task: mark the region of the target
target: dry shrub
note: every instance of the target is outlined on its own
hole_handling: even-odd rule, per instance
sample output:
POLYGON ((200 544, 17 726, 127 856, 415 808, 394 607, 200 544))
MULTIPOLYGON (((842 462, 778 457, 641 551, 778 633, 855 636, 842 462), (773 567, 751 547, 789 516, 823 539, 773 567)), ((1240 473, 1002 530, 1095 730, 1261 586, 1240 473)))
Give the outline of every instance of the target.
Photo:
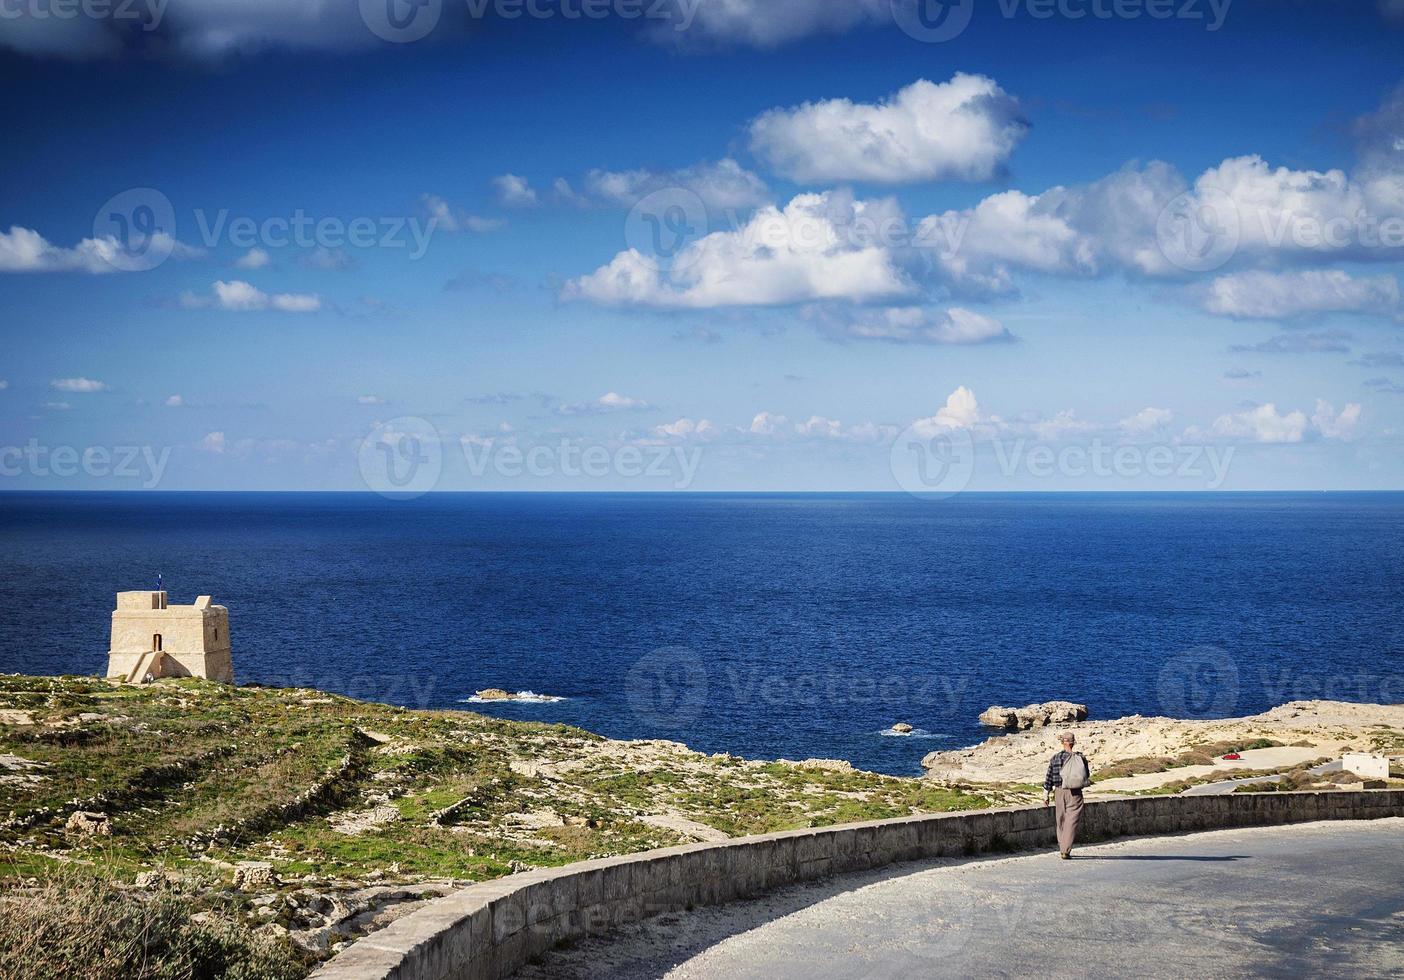
POLYGON ((200 912, 190 898, 165 888, 152 895, 125 892, 104 881, 75 874, 52 879, 34 887, 12 887, 0 892, 0 977, 28 980, 295 980, 308 972, 289 948, 272 938, 256 934, 232 918, 216 912, 200 912))

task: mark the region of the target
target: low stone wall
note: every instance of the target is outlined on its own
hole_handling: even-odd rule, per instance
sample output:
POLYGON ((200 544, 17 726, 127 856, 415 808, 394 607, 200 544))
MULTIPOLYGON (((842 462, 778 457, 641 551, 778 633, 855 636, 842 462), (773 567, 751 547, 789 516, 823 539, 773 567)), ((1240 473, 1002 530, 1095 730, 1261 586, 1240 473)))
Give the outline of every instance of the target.
MULTIPOLYGON (((561 941, 601 933, 641 918, 744 898, 792 884, 904 862, 950 856, 1002 853, 1055 846, 1052 809, 1025 807, 925 816, 773 834, 712 844, 697 844, 526 873, 474 886, 433 903, 349 947, 313 975, 313 980, 494 980, 505 977, 561 941)), ((1404 791, 1381 791, 1138 798, 1091 803, 1085 810, 1082 841, 1121 837, 1326 820, 1352 820, 1404 816, 1404 791)))

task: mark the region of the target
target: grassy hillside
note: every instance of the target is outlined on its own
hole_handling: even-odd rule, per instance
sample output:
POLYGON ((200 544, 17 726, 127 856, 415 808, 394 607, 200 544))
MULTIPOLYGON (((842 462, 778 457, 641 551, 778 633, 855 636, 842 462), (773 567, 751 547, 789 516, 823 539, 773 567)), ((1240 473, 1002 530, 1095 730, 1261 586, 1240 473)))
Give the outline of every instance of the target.
MULTIPOLYGON (((243 966, 196 971, 196 975, 270 976, 268 962, 281 962, 297 974, 344 943, 439 893, 516 871, 697 840, 990 805, 987 797, 916 780, 856 772, 842 765, 762 763, 695 753, 673 743, 620 743, 566 727, 510 722, 464 712, 420 712, 358 702, 309 690, 238 689, 189 680, 132 688, 94 679, 0 676, 0 933, 24 934, 27 910, 102 888, 117 920, 145 911, 163 922, 185 922, 194 937, 217 927, 243 966)), ((123 968, 81 976, 180 976, 189 971, 136 973, 123 968)))

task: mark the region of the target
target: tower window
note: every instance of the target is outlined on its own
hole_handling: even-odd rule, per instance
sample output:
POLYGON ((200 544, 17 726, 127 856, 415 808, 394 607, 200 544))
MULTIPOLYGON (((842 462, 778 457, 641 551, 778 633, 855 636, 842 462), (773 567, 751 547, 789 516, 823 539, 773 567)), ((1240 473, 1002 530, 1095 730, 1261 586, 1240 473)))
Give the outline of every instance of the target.
POLYGON ((162 651, 162 634, 153 634, 153 651, 162 651))

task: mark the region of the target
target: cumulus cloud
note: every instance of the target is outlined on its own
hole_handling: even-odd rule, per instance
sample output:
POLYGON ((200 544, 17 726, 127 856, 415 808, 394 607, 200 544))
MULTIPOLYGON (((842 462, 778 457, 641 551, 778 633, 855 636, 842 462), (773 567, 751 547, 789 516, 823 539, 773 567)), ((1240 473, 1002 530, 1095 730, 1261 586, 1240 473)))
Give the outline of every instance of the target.
POLYGON ((1215 435, 1232 439, 1243 439, 1263 443, 1298 443, 1304 440, 1309 425, 1306 413, 1299 411, 1280 413, 1274 403, 1268 403, 1240 413, 1222 415, 1213 423, 1212 431, 1215 435))
POLYGON ((483 217, 459 210, 442 197, 431 194, 423 194, 421 200, 424 210, 436 230, 451 233, 465 232, 486 233, 499 230, 507 224, 504 220, 483 217))
POLYGON ((74 378, 53 379, 50 384, 53 389, 68 393, 94 393, 108 390, 108 385, 104 382, 84 377, 72 377, 74 378))
POLYGON ((357 398, 358 404, 365 406, 381 406, 386 404, 385 399, 375 395, 362 395, 357 398))
MULTIPOLYGON (((1211 436, 1270 444, 1299 443, 1317 437, 1332 440, 1348 440, 1354 437, 1364 411, 1359 403, 1349 403, 1338 413, 1328 401, 1318 399, 1311 417, 1301 410, 1279 411, 1275 404, 1269 403, 1240 412, 1220 416, 1212 425, 1211 436)), ((1185 434, 1188 439, 1198 437, 1201 433, 1192 429, 1185 434)))
POLYGON ((935 309, 913 306, 870 309, 864 308, 837 310, 831 307, 815 306, 804 310, 804 317, 824 334, 836 339, 873 340, 898 344, 971 345, 1013 341, 1014 337, 999 320, 962 308, 935 309))
POLYGON ((1393 312, 1399 307, 1400 293, 1397 281, 1392 275, 1358 279, 1342 271, 1309 270, 1289 273, 1273 273, 1262 271, 1243 272, 1217 278, 1209 285, 1202 303, 1208 312, 1238 318, 1283 319, 1333 313, 1359 313, 1382 314, 1393 312))
POLYGON ((653 428, 651 434, 655 440, 678 441, 711 441, 717 439, 723 430, 707 419, 695 420, 688 418, 681 418, 674 422, 660 425, 653 428))
MULTIPOLYGON (((37 231, 13 225, 9 232, 0 232, 0 273, 81 272, 91 274, 105 274, 123 271, 131 266, 120 243, 113 237, 84 239, 71 248, 53 245, 37 231)), ((182 259, 198 257, 203 251, 179 242, 164 232, 158 232, 147 242, 149 252, 157 255, 166 254, 182 259)))
POLYGON ((649 193, 670 188, 683 188, 697 195, 708 208, 721 211, 747 210, 771 202, 770 192, 764 181, 729 157, 716 163, 703 162, 690 167, 669 171, 642 169, 623 171, 592 170, 586 175, 583 182, 585 196, 576 193, 567 181, 558 178, 554 186, 557 197, 567 203, 580 204, 594 201, 630 209, 649 193))
POLYGON ((264 249, 255 247, 235 261, 234 265, 238 268, 246 270, 256 270, 264 268, 270 265, 272 260, 268 252, 264 249))
POLYGON ((1015 100, 989 77, 957 73, 950 81, 938 84, 922 79, 877 104, 856 103, 844 98, 767 111, 750 124, 751 150, 778 172, 794 180, 807 183, 854 181, 899 184, 938 180, 988 180, 996 175, 1028 129, 1015 100))
POLYGON ((299 313, 316 312, 322 308, 321 298, 315 294, 267 294, 245 281, 236 280, 228 282, 218 281, 211 286, 218 308, 230 311, 245 312, 270 310, 299 313))
POLYGON ((537 206, 539 197, 526 178, 509 173, 494 178, 492 183, 499 201, 503 206, 520 208, 537 206))
POLYGON ((1173 413, 1169 410, 1161 408, 1147 407, 1134 415, 1122 420, 1119 425, 1122 430, 1128 434, 1136 436, 1144 435, 1164 429, 1173 420, 1173 413))
POLYGON ((563 292, 565 299, 582 299, 606 305, 634 305, 673 308, 780 305, 829 299, 865 302, 910 295, 916 290, 889 249, 850 233, 851 225, 858 219, 878 223, 897 212, 891 201, 865 202, 834 192, 796 196, 783 210, 773 206, 760 209, 740 229, 712 233, 686 247, 666 272, 635 249, 620 253, 609 264, 588 275, 569 282, 563 292))
POLYGON ((1322 399, 1317 399, 1311 422, 1318 433, 1325 438, 1332 439, 1347 440, 1353 438, 1362 416, 1362 406, 1357 403, 1347 404, 1338 414, 1330 403, 1322 399))
POLYGON ((164 406, 174 408, 184 407, 185 403, 182 395, 178 394, 174 394, 165 399, 164 406))
POLYGON ((9 381, 6 379, 0 378, 0 391, 3 391, 9 389, 9 381))
POLYGON ((653 407, 648 402, 623 395, 616 392, 610 392, 590 401, 557 405, 556 412, 561 415, 596 415, 649 410, 653 407))
POLYGON ((226 437, 224 432, 221 431, 209 432, 201 441, 198 447, 204 451, 216 454, 223 454, 226 449, 226 437))
POLYGON ((968 388, 962 385, 949 395, 945 404, 931 417, 917 420, 912 427, 918 436, 928 438, 955 430, 970 430, 985 421, 975 394, 968 388))

